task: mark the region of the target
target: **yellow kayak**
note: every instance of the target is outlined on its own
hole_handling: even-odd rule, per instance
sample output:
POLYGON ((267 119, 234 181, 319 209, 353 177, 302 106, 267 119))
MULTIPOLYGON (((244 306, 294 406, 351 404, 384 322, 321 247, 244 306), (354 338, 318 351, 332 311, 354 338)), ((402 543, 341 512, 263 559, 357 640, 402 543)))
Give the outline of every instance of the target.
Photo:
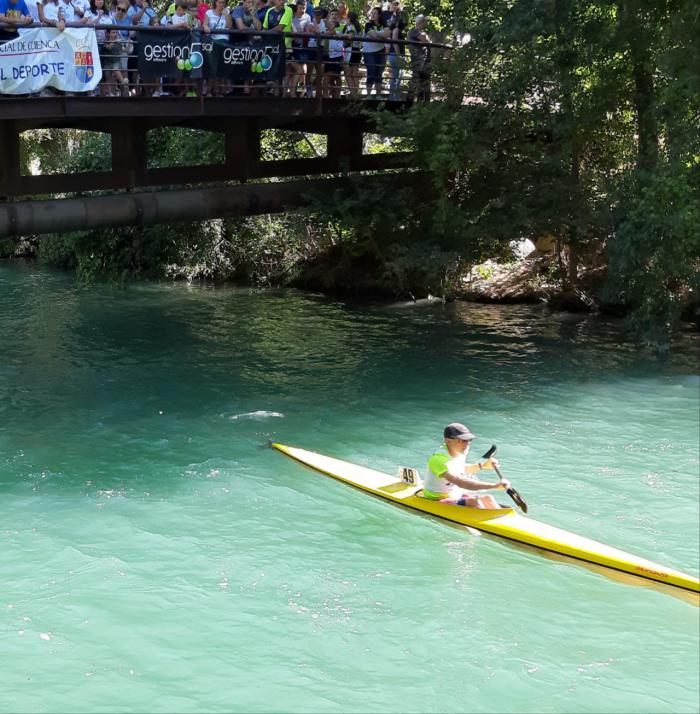
MULTIPOLYGON (((695 577, 598 542, 546 524, 520 514, 508 507, 492 510, 478 509, 433 501, 420 497, 420 483, 410 483, 384 473, 314 452, 271 442, 271 447, 302 464, 314 470, 391 502, 496 536, 622 573, 668 585, 693 593, 700 593, 700 581, 695 577)), ((409 472, 408 481, 412 480, 409 472)))

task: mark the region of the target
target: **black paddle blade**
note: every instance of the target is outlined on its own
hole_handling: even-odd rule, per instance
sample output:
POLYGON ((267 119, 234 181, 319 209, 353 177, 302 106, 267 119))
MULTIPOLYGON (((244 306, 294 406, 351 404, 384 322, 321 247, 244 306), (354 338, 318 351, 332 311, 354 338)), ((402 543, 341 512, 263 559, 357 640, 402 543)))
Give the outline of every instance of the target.
POLYGON ((524 513, 528 513, 528 507, 526 502, 514 488, 508 488, 506 491, 511 498, 514 502, 524 513))
POLYGON ((492 445, 488 451, 483 455, 482 459, 487 459, 491 458, 496 451, 497 447, 496 445, 492 445))

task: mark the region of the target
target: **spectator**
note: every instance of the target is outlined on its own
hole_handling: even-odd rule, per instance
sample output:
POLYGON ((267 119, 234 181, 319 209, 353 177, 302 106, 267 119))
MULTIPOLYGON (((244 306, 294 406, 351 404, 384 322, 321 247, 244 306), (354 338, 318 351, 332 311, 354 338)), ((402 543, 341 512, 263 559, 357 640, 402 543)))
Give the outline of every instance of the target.
POLYGON ((158 15, 151 5, 151 0, 136 0, 136 11, 131 16, 132 24, 142 26, 150 26, 152 18, 158 15))
POLYGON ((173 29, 179 28, 180 29, 189 29, 191 26, 191 18, 188 12, 188 7, 187 0, 176 0, 175 14, 170 19, 170 28, 173 29))
POLYGON ((217 30, 228 30, 232 29, 232 19, 226 4, 226 0, 213 0, 213 8, 206 11, 204 24, 203 28, 205 33, 211 33, 212 39, 217 40, 227 40, 229 36, 227 33, 217 32, 217 30))
POLYGON ((65 27, 65 22, 62 15, 59 10, 58 0, 44 0, 38 7, 41 24, 57 27, 61 31, 63 31, 65 27))
POLYGON ((412 42, 421 43, 421 45, 408 45, 411 58, 411 67, 412 75, 409 90, 408 99, 416 98, 420 101, 429 101, 430 95, 430 88, 429 65, 430 55, 429 38, 425 31, 427 19, 422 13, 415 17, 414 27, 409 31, 407 39, 412 42))
MULTIPOLYGON (((389 47, 389 53, 388 58, 390 71, 389 88, 389 100, 398 100, 400 89, 403 69, 405 62, 405 45, 392 42, 389 47)), ((390 29, 392 40, 404 40, 405 22, 401 12, 400 1, 394 0, 391 4, 391 10, 389 15, 387 24, 390 29)))
POLYGON ((89 0, 73 0, 73 4, 76 15, 76 21, 82 21, 84 17, 86 12, 88 12, 90 7, 89 0))
MULTIPOLYGON (((21 26, 31 24, 33 21, 31 14, 24 0, 0 0, 0 22, 15 26, 21 26)), ((16 30, 4 28, 0 28, 0 42, 2 42, 16 38, 18 34, 16 30)))
MULTIPOLYGON (((83 20, 84 24, 92 26, 111 24, 112 20, 106 7, 105 0, 90 0, 90 4, 84 15, 83 20)), ((106 36, 105 30, 96 30, 96 37, 98 44, 102 44, 105 40, 106 36)))
POLYGON ((361 41, 357 39, 360 35, 360 26, 357 13, 351 11, 348 13, 345 33, 347 38, 346 42, 344 71, 345 73, 347 86, 351 97, 355 98, 359 96, 359 67, 361 60, 361 41))
MULTIPOLYGON (((262 25, 263 29, 286 34, 292 32, 293 22, 293 13, 291 9, 285 2, 285 0, 273 0, 273 6, 269 8, 266 14, 262 25)), ((293 60, 292 49, 292 42, 291 38, 285 38, 286 74, 282 84, 282 95, 289 95, 291 92, 291 87, 295 78, 300 72, 300 68, 297 62, 293 60)))
POLYGON ((332 10, 327 21, 327 33, 332 34, 336 34, 337 38, 328 39, 328 58, 324 65, 324 95, 333 98, 339 98, 340 94, 342 70, 344 55, 344 36, 339 26, 339 19, 337 10, 332 10))
POLYGON ((201 29, 201 23, 199 19, 199 15, 198 8, 199 4, 198 0, 187 0, 187 11, 189 19, 189 25, 190 29, 198 30, 201 29))
POLYGON ((268 11, 271 7, 267 0, 256 0, 256 4, 255 13, 262 26, 262 24, 268 11))
POLYGON ((243 0, 241 4, 234 8, 232 15, 233 29, 237 29, 242 31, 249 30, 260 30, 262 26, 261 22, 253 8, 253 0, 243 0))
POLYGON ((112 88, 116 86, 123 96, 128 96, 128 80, 122 67, 122 43, 119 33, 122 31, 112 30, 108 30, 106 36, 101 52, 101 59, 102 67, 105 77, 100 87, 101 93, 105 96, 113 96, 112 88))
MULTIPOLYGON (((32 23, 38 23, 40 22, 38 6, 41 4, 40 0, 25 0, 25 3, 32 18, 32 23)), ((0 36, 0 42, 4 41, 0 36)))
POLYGON ((306 25, 306 32, 310 34, 307 45, 309 60, 307 65, 305 97, 309 97, 313 96, 313 79, 315 72, 317 85, 322 88, 323 68, 322 62, 318 61, 317 47, 318 43, 317 34, 326 32, 326 24, 323 18, 324 9, 320 7, 316 7, 313 11, 313 16, 310 23, 306 25))
MULTIPOLYGON (((254 0, 244 0, 232 11, 233 30, 248 31, 260 30, 262 26, 260 21, 254 8, 254 0)), ((242 87, 236 85, 233 89, 234 94, 240 94, 251 95, 251 87, 249 82, 244 82, 242 87)))
MULTIPOLYGON (((151 0, 135 0, 135 5, 131 7, 127 15, 133 25, 145 27, 150 25, 153 18, 157 18, 157 14, 151 5, 151 0)), ((134 33, 132 53, 128 60, 128 76, 132 79, 132 84, 136 86, 136 90, 137 95, 152 94, 152 88, 147 90, 144 87, 138 74, 138 44, 143 39, 140 33, 134 33)))
POLYGON ((59 14, 66 23, 72 23, 80 21, 83 17, 78 15, 78 14, 74 0, 58 0, 59 14))
MULTIPOLYGON (((120 82, 122 90, 122 95, 128 96, 128 60, 133 51, 133 45, 131 41, 131 33, 127 30, 121 29, 117 31, 119 40, 121 44, 121 50, 119 72, 121 78, 120 82)), ((132 23, 131 18, 128 13, 131 6, 127 0, 118 0, 115 7, 115 13, 112 19, 112 24, 125 27, 131 27, 132 23)))
MULTIPOLYGON (((205 15, 203 29, 206 34, 211 34, 211 38, 216 41, 227 40, 230 35, 220 30, 228 30, 232 29, 232 18, 224 0, 213 0, 213 8, 208 10, 205 15)), ((214 96, 222 96, 224 89, 224 85, 222 80, 213 78, 207 80, 207 94, 214 96)))
POLYGON ((389 39, 390 31, 385 25, 381 16, 381 11, 380 7, 373 7, 370 13, 370 18, 365 27, 364 32, 366 39, 363 44, 364 59, 367 70, 366 88, 367 98, 371 96, 372 87, 376 89, 376 99, 380 97, 382 89, 382 77, 386 61, 386 44, 376 40, 389 39))
MULTIPOLYGON (((297 95, 299 84, 304 88, 307 68, 306 64, 309 60, 309 52, 304 43, 308 44, 308 38, 301 38, 295 37, 292 41, 292 51, 293 57, 299 68, 299 72, 296 76, 292 89, 293 96, 297 95)), ((309 16, 306 12, 307 5, 306 0, 297 0, 294 11, 294 15, 292 19, 292 25, 294 33, 304 33, 311 20, 309 16)))

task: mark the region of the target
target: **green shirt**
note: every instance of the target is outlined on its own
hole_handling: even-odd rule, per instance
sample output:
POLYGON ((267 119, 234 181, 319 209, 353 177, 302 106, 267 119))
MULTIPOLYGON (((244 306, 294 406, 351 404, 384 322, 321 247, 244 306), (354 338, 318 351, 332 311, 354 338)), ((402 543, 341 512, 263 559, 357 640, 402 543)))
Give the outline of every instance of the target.
MULTIPOLYGON (((264 30, 273 29, 278 26, 282 26, 285 34, 292 31, 293 10, 286 4, 283 10, 280 11, 273 7, 266 12, 262 26, 264 30)), ((285 45, 288 50, 292 45, 292 38, 285 38, 285 45)))

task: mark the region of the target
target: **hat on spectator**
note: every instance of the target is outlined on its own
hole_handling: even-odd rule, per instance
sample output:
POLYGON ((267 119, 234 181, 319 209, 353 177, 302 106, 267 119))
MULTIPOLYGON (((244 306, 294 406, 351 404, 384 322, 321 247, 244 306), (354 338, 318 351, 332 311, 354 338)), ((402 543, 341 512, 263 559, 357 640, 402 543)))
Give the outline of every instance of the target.
POLYGON ((426 16, 423 14, 419 14, 414 18, 414 22, 417 23, 426 20, 426 16))

